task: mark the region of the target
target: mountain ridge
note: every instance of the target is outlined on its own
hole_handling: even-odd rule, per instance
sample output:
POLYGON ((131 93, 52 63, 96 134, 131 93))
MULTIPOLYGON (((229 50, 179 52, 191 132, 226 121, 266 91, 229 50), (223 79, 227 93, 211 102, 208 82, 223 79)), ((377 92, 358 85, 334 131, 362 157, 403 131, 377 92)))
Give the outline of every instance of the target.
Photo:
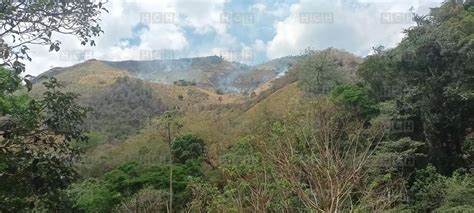
POLYGON ((69 67, 55 67, 37 76, 33 82, 38 82, 45 77, 53 77, 67 71, 93 64, 107 70, 113 68, 123 71, 127 71, 129 75, 146 81, 171 85, 175 84, 179 81, 192 82, 200 87, 220 93, 237 93, 246 92, 251 93, 260 86, 274 79, 282 76, 287 72, 291 65, 299 60, 300 56, 288 56, 272 60, 252 66, 237 62, 231 62, 217 56, 208 56, 204 57, 186 58, 166 60, 136 60, 114 61, 91 59, 74 65, 69 67), (103 68, 105 65, 110 66, 110 68, 103 68))

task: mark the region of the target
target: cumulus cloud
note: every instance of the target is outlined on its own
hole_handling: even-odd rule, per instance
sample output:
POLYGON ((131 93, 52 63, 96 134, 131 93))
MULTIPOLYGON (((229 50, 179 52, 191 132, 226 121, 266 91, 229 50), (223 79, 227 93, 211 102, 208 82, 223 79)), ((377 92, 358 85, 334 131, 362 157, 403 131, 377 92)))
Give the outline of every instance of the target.
POLYGON ((174 3, 176 8, 183 25, 192 27, 197 33, 207 33, 211 31, 215 31, 219 34, 225 34, 226 30, 226 24, 221 22, 222 16, 224 13, 224 8, 225 0, 200 1, 178 0, 174 3))
POLYGON ((105 33, 95 39, 97 46, 91 47, 81 45, 75 37, 66 35, 55 35, 55 39, 62 41, 60 52, 49 52, 49 47, 31 45, 31 55, 33 61, 26 63, 27 73, 36 75, 53 67, 59 67, 70 66, 83 61, 94 58, 104 60, 143 60, 143 52, 149 51, 172 50, 178 51, 189 48, 189 43, 183 28, 190 27, 196 32, 203 33, 214 31, 220 34, 227 41, 233 41, 234 37, 226 34, 226 24, 220 24, 219 20, 224 2, 219 0, 202 2, 181 0, 176 1, 166 0, 155 1, 151 0, 142 0, 138 1, 109 1, 105 7, 111 12, 102 14, 101 19, 101 25, 105 33), (147 27, 142 29, 135 33, 133 29, 139 24, 143 24, 147 27), (131 37, 139 40, 138 44, 132 46, 131 37))
POLYGON ((402 29, 412 26, 411 22, 384 24, 382 14, 407 14, 412 6, 417 13, 426 13, 429 7, 438 6, 441 0, 396 1, 388 0, 293 0, 277 1, 259 0, 252 2, 233 0, 192 1, 186 0, 131 0, 129 1, 110 1, 105 7, 111 12, 103 14, 101 25, 106 32, 96 39, 96 47, 82 46, 75 37, 67 35, 52 35, 62 42, 60 53, 48 52, 49 47, 41 46, 30 46, 33 61, 27 63, 27 73, 36 75, 53 67, 70 66, 92 58, 115 61, 120 60, 144 60, 173 58, 215 55, 226 55, 237 61, 253 64, 282 56, 300 54, 302 50, 310 46, 316 49, 331 47, 343 48, 362 56, 368 54, 372 46, 381 45, 392 47, 402 39, 402 29), (225 15, 240 15, 237 13, 251 14, 254 22, 246 25, 224 21, 225 15), (154 54, 158 51, 176 51, 171 54, 154 54))
POLYGON ((429 7, 437 6, 442 1, 409 1, 405 0, 395 1, 381 0, 377 1, 371 0, 351 0, 329 1, 319 0, 309 1, 303 0, 299 2, 292 4, 290 8, 290 14, 286 19, 279 21, 275 24, 276 35, 267 44, 267 58, 276 58, 291 54, 299 54, 305 48, 310 47, 317 49, 323 49, 329 47, 334 47, 348 50, 362 56, 368 54, 373 46, 382 45, 389 47, 395 46, 403 37, 402 30, 415 24, 408 18, 410 15, 410 8, 413 8, 415 13, 426 14, 429 7))

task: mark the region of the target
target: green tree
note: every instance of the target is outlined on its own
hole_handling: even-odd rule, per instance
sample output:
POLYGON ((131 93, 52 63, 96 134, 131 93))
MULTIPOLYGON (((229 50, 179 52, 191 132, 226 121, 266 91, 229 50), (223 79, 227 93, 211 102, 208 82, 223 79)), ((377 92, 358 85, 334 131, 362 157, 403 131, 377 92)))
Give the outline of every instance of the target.
POLYGON ((82 142, 87 139, 83 134, 82 124, 88 109, 76 105, 78 95, 70 93, 63 93, 58 90, 61 86, 54 78, 44 84, 47 90, 40 99, 35 99, 23 93, 23 80, 27 89, 32 90, 31 75, 21 76, 25 69, 24 60, 32 60, 28 54, 30 45, 48 45, 51 51, 59 51, 61 41, 54 40, 55 34, 69 34, 78 37, 82 45, 95 45, 93 37, 98 36, 102 31, 98 23, 101 11, 106 11, 102 6, 102 2, 90 1, 48 1, 0 1, 0 142, 0 211, 10 212, 25 211, 35 209, 34 211, 60 210, 60 190, 66 187, 74 178, 75 172, 72 166, 79 153, 77 149, 71 145, 71 141, 82 142))
MULTIPOLYGON (((187 187, 187 191, 189 191, 191 197, 191 201, 187 203, 186 210, 188 212, 203 212, 216 211, 221 210, 217 208, 219 201, 223 200, 219 189, 201 178, 192 178, 189 183, 187 187)), ((228 210, 230 209, 225 209, 228 210)))
POLYGON ((174 157, 174 162, 182 164, 189 160, 198 160, 205 157, 206 152, 205 145, 203 139, 191 134, 185 134, 175 138, 171 146, 171 151, 173 159, 174 157))
POLYGON ((188 186, 188 189, 191 193, 192 199, 187 206, 190 211, 199 212, 253 212, 294 211, 298 209, 295 203, 296 197, 285 188, 285 184, 272 172, 271 165, 266 163, 261 152, 256 149, 255 144, 255 138, 250 136, 244 138, 236 144, 232 146, 222 159, 222 163, 218 168, 222 175, 223 180, 221 184, 214 184, 201 179, 193 179, 188 186))
POLYGON ((341 107, 344 110, 352 114, 361 119, 369 119, 377 115, 379 111, 376 102, 369 93, 368 89, 361 85, 353 85, 345 84, 334 87, 331 93, 331 99, 336 105, 341 107))
MULTIPOLYGON (((145 167, 135 162, 129 162, 119 167, 108 172, 103 176, 96 179, 88 179, 81 183, 75 184, 68 190, 69 197, 76 209, 88 212, 110 212, 114 210, 121 211, 125 211, 133 207, 138 209, 145 208, 152 208, 156 211, 161 212, 169 211, 169 204, 167 191, 170 185, 169 180, 170 175, 168 166, 159 164, 149 167, 145 167)), ((192 161, 188 161, 184 164, 180 164, 174 165, 173 172, 173 190, 174 210, 178 211, 184 208, 190 197, 186 188, 192 178, 202 178, 202 174, 200 162, 192 161)))
POLYGON ((73 180, 76 174, 72 166, 79 154, 79 150, 71 142, 83 142, 88 139, 83 133, 82 123, 89 109, 77 105, 77 94, 63 93, 58 90, 61 86, 54 78, 44 84, 47 90, 40 99, 35 99, 25 94, 17 94, 22 87, 21 80, 12 70, 0 69, 0 85, 10 85, 10 87, 3 87, 0 93, 0 210, 8 212, 34 208, 44 208, 48 209, 57 208, 60 190, 66 188, 73 180))
POLYGON ((341 80, 340 72, 339 68, 335 62, 334 58, 332 54, 333 49, 329 49, 322 51, 317 52, 308 48, 305 53, 305 59, 302 64, 301 68, 298 71, 298 79, 299 87, 309 95, 316 95, 316 96, 328 94, 332 87, 338 84, 341 80))
POLYGON ((377 100, 395 99, 397 114, 401 117, 409 117, 416 125, 414 134, 422 137, 415 139, 426 141, 429 148, 429 157, 434 166, 443 174, 449 174, 458 168, 467 166, 469 160, 464 158, 466 152, 464 146, 467 129, 473 126, 474 104, 474 61, 472 57, 474 46, 474 7, 472 2, 468 1, 463 4, 458 1, 445 1, 439 8, 434 8, 428 16, 415 16, 416 26, 405 30, 405 37, 396 48, 384 51, 380 50, 373 56, 368 57, 359 69, 359 73, 375 92, 377 100))
POLYGON ((416 17, 417 26, 407 30, 405 38, 393 52, 394 56, 393 67, 395 72, 407 83, 408 91, 401 98, 400 113, 414 115, 420 119, 423 127, 423 134, 431 149, 431 160, 441 173, 448 174, 460 167, 467 166, 462 158, 466 129, 473 126, 474 104, 474 61, 472 57, 474 45, 474 8, 473 3, 460 4, 455 1, 447 1, 439 8, 431 12, 430 18, 416 17))
POLYGON ((68 192, 69 197, 73 198, 73 207, 87 212, 108 212, 113 208, 115 204, 119 202, 120 194, 112 189, 110 184, 108 184, 96 179, 90 179, 80 183, 72 185, 68 192))
POLYGON ((90 130, 100 131, 109 136, 109 139, 123 139, 129 136, 137 133, 139 129, 143 127, 144 120, 150 117, 164 112, 165 108, 161 100, 154 95, 149 85, 139 79, 127 77, 118 77, 113 84, 108 87, 85 99, 85 103, 89 105, 93 108, 93 112, 87 121, 87 125, 90 130))
POLYGON ((29 54, 29 45, 50 45, 50 51, 59 51, 61 42, 58 40, 54 40, 55 34, 66 34, 76 36, 80 41, 82 45, 89 44, 94 47, 95 42, 92 38, 99 35, 103 32, 99 24, 99 17, 102 11, 107 11, 103 6, 103 1, 69 1, 65 0, 55 1, 44 0, 34 1, 0 1, 0 54, 1 66, 5 66, 12 69, 18 74, 26 70, 22 60, 32 60, 29 54))
POLYGON ((395 97, 403 94, 405 88, 405 84, 393 70, 391 66, 390 61, 389 54, 385 51, 383 46, 380 46, 373 48, 374 54, 367 56, 362 64, 357 68, 357 73, 364 81, 368 86, 372 94, 377 101, 383 101, 391 99, 395 97))
POLYGON ((443 212, 467 212, 474 211, 474 205, 472 201, 474 200, 474 174, 464 174, 456 172, 445 181, 445 189, 444 198, 441 205, 436 211, 443 212))

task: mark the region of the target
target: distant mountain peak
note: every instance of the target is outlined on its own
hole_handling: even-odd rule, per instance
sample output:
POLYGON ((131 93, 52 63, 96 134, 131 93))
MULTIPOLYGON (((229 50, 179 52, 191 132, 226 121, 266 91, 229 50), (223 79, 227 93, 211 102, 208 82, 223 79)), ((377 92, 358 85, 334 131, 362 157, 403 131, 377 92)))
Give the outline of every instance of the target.
POLYGON ((87 70, 92 70, 96 71, 113 69, 127 72, 132 76, 146 81, 171 85, 177 82, 192 82, 202 88, 217 90, 227 93, 242 92, 252 92, 260 86, 268 82, 286 75, 292 65, 299 62, 302 58, 301 56, 288 56, 268 61, 267 62, 252 66, 238 62, 230 62, 219 56, 214 55, 201 57, 164 60, 136 60, 114 61, 107 61, 92 59, 70 67, 64 68, 54 68, 40 75, 48 77, 56 75, 60 73, 69 71, 80 72, 87 70))

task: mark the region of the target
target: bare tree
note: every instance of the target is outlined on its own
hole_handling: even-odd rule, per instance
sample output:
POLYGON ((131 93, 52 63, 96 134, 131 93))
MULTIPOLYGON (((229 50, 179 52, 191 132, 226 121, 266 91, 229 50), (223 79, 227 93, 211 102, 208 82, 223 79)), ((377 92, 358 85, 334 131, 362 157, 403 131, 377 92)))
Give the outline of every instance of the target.
POLYGON ((140 213, 150 213, 159 212, 163 210, 166 205, 166 199, 164 199, 165 195, 162 191, 157 190, 149 188, 141 190, 130 200, 121 204, 121 205, 114 210, 114 212, 120 212, 127 213, 131 212, 140 213))
MULTIPOLYGON (((268 208, 275 195, 272 191, 270 184, 268 182, 274 181, 269 173, 269 169, 263 165, 261 159, 257 157, 250 156, 241 156, 247 159, 238 159, 243 161, 241 161, 240 165, 234 165, 227 168, 224 165, 223 171, 225 179, 230 183, 229 185, 233 190, 234 193, 230 193, 233 203, 238 207, 239 211, 244 212, 250 211, 253 212, 268 212, 268 208), (244 169, 237 169, 237 167, 247 167, 244 169), (245 166, 246 163, 250 166, 245 166)), ((255 154, 254 152, 249 154, 255 154)))
POLYGON ((179 130, 179 129, 183 126, 176 121, 176 118, 178 111, 174 109, 164 113, 161 118, 160 122, 157 129, 161 130, 161 133, 165 141, 168 143, 169 147, 169 162, 170 166, 169 175, 169 200, 167 208, 170 213, 173 211, 173 183, 172 185, 173 179, 173 163, 172 146, 172 142, 176 135, 178 134, 179 130))
POLYGON ((364 187, 360 187, 364 180, 367 173, 365 165, 373 154, 376 147, 382 139, 383 131, 380 127, 368 129, 364 127, 363 122, 354 121, 337 111, 336 106, 322 98, 307 115, 308 120, 295 126, 287 125, 282 125, 277 132, 278 137, 272 137, 270 141, 267 140, 259 145, 262 151, 275 169, 276 174, 289 183, 291 191, 296 194, 306 208, 322 212, 337 212, 347 209, 352 209, 351 196, 364 187))

